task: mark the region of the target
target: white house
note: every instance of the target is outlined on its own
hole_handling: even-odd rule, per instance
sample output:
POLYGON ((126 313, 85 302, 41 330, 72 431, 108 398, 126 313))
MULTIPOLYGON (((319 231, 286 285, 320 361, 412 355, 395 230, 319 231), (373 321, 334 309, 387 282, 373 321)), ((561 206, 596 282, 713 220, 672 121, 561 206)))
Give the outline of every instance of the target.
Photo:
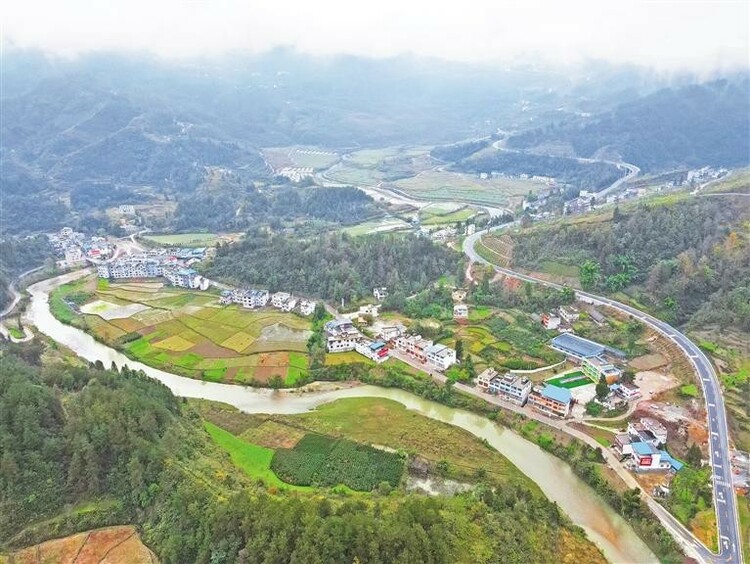
POLYGON ((484 391, 489 391, 490 382, 499 375, 493 367, 489 367, 479 374, 476 379, 476 386, 480 389, 484 391))
POLYGON ((301 315, 306 316, 310 315, 314 312, 316 304, 315 302, 310 300, 302 299, 299 306, 300 311, 301 315))
POLYGON ((462 303, 454 305, 453 312, 453 318, 459 320, 468 319, 469 315, 468 305, 462 303))
POLYGON ((489 386, 489 392, 494 393, 518 405, 523 406, 527 401, 532 388, 532 383, 530 379, 524 376, 516 375, 510 373, 497 376, 490 381, 489 386))
POLYGON ((287 303, 291 296, 288 292, 275 292, 271 297, 271 302, 274 307, 281 309, 287 303))
POLYGON ((426 349, 426 355, 427 363, 432 365, 441 370, 445 370, 456 363, 456 354, 455 350, 441 344, 434 344, 426 349))
POLYGON ((325 325, 325 329, 327 336, 327 351, 331 353, 349 351, 354 350, 358 342, 362 339, 362 335, 353 325, 349 319, 339 319, 330 321, 325 325))
POLYGON ((372 360, 377 363, 381 363, 389 358, 389 350, 385 343, 381 341, 371 341, 368 339, 362 339, 355 343, 355 350, 360 354, 372 360))

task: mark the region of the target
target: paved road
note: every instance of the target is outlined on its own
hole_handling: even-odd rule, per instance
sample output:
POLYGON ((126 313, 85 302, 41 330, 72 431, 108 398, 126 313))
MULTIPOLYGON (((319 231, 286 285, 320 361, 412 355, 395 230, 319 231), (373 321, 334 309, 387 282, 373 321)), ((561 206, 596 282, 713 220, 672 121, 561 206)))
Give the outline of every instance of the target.
MULTIPOLYGON (((705 398, 709 432, 709 453, 713 476, 713 490, 719 540, 719 554, 714 554, 703 545, 695 546, 703 559, 708 562, 733 563, 738 564, 742 562, 742 540, 736 500, 733 490, 729 451, 729 433, 719 379, 710 362, 703 352, 682 333, 668 324, 635 308, 608 298, 577 290, 576 295, 579 300, 597 305, 605 305, 631 316, 650 326, 674 342, 690 360, 699 377, 705 398)), ((488 261, 479 256, 473 247, 486 231, 482 231, 466 238, 463 245, 463 252, 473 261, 490 265, 488 261)), ((514 278, 555 288, 562 288, 559 285, 491 264, 498 272, 514 278)), ((670 514, 653 508, 658 518, 672 531, 680 531, 681 535, 689 534, 670 514)), ((691 534, 690 543, 698 545, 697 541, 691 534)), ((508 225, 495 228, 500 229, 508 225)))
POLYGON ((13 297, 11 301, 0 313, 0 319, 4 318, 10 313, 11 313, 21 299, 21 294, 17 290, 15 286, 21 279, 30 274, 44 268, 44 265, 42 265, 28 270, 17 276, 11 283, 8 288, 9 291, 13 297))

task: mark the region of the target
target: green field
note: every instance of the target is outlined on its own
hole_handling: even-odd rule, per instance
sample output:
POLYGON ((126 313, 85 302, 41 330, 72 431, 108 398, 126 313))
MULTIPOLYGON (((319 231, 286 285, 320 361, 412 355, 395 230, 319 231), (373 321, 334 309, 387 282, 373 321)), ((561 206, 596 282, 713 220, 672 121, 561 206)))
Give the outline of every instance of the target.
POLYGON ((358 236, 376 233, 398 231, 410 229, 410 225, 401 219, 390 217, 371 221, 367 221, 362 223, 344 228, 343 232, 347 233, 354 236, 358 236))
POLYGON ((394 487, 398 486, 404 469, 404 459, 396 453, 381 450, 345 439, 334 439, 327 436, 310 433, 304 436, 292 449, 277 449, 270 466, 275 473, 286 481, 297 485, 322 487, 343 484, 357 491, 370 491, 384 481, 394 487))
POLYGON ((593 384, 592 380, 579 371, 567 373, 544 381, 548 384, 563 388, 570 389, 586 385, 593 384))
POLYGON ((432 204, 420 210, 420 222, 424 225, 454 224, 458 222, 463 222, 477 214, 476 210, 467 206, 460 205, 440 204, 432 204))
POLYGON ((430 170, 413 177, 399 180, 393 183, 395 187, 417 198, 441 201, 449 201, 472 202, 484 204, 513 207, 521 202, 522 198, 531 190, 539 189, 541 184, 534 181, 517 179, 499 178, 480 179, 473 175, 451 172, 430 170))
POLYGON ((216 245, 220 239, 218 235, 211 233, 186 233, 182 234, 148 235, 143 236, 144 239, 161 245, 176 246, 195 246, 199 247, 216 245))
POLYGON ((448 424, 435 421, 407 409, 401 404, 391 400, 375 398, 352 398, 339 400, 318 407, 315 411, 296 415, 274 416, 275 420, 288 423, 297 428, 301 427, 311 431, 336 437, 347 438, 357 442, 379 445, 408 452, 416 452, 433 463, 444 461, 448 463, 448 476, 457 479, 475 479, 478 471, 486 473, 487 477, 499 483, 514 482, 536 488, 525 476, 502 455, 465 430, 448 424))
POLYGON ((80 327, 108 344, 123 349, 130 357, 152 366, 193 378, 216 382, 235 382, 253 385, 264 385, 273 377, 279 376, 287 386, 295 386, 308 374, 307 344, 312 324, 307 318, 269 308, 248 310, 236 305, 220 306, 217 294, 171 288, 152 282, 111 284, 98 288, 94 278, 88 278, 76 284, 63 286, 52 294, 50 302, 53 313, 59 318, 80 327), (106 320, 94 313, 78 315, 64 300, 91 303, 101 301, 118 305, 140 304, 149 307, 127 318, 106 320))
POLYGON ((291 489, 309 489, 286 483, 280 479, 271 469, 271 462, 274 456, 274 450, 246 442, 212 423, 204 420, 204 427, 215 443, 228 453, 232 462, 249 476, 262 479, 268 485, 291 489))

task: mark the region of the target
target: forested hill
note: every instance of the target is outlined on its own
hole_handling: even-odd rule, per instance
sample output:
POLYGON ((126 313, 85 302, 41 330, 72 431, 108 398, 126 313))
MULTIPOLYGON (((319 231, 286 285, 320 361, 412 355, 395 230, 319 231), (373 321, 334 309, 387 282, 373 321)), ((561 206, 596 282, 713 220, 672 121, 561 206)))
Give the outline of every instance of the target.
POLYGON ((408 295, 421 290, 444 275, 456 273, 460 254, 445 247, 434 244, 429 239, 388 235, 377 235, 365 237, 354 237, 338 234, 329 234, 306 240, 298 240, 256 232, 248 234, 241 242, 220 248, 207 274, 240 285, 256 285, 275 291, 282 290, 334 300, 355 300, 371 294, 374 287, 385 286, 392 292, 402 292, 408 295))
POLYGON ((0 311, 12 300, 9 286, 17 276, 26 271, 43 265, 46 259, 52 257, 52 250, 45 236, 36 236, 38 237, 20 239, 12 237, 0 239, 0 311))
POLYGON ((580 281, 583 288, 604 292, 625 291, 651 307, 666 319, 679 323, 713 323, 750 330, 750 198, 739 196, 704 197, 670 196, 593 217, 590 221, 561 222, 520 232, 514 235, 513 259, 515 264, 526 268, 544 270, 546 264, 557 263, 580 269, 580 281))
POLYGON ((750 79, 725 80, 675 89, 664 89, 645 97, 623 103, 611 111, 583 118, 579 117, 526 132, 510 138, 509 145, 514 148, 542 152, 551 151, 581 157, 592 157, 601 151, 638 166, 645 172, 666 170, 681 167, 700 167, 706 165, 733 167, 747 166, 750 162, 750 79))
POLYGON ((141 527, 144 541, 164 563, 216 564, 291 562, 322 564, 333 562, 430 562, 435 564, 461 562, 550 562, 562 555, 584 557, 587 562, 602 562, 601 553, 561 514, 557 505, 521 485, 478 485, 474 491, 453 497, 429 497, 396 492, 386 497, 363 492, 355 497, 326 490, 288 492, 248 478, 211 441, 198 415, 159 383, 140 373, 58 365, 41 369, 14 355, 21 354, 31 362, 38 362, 38 351, 22 347, 0 348, 0 551, 19 547, 110 524, 132 523, 141 527))

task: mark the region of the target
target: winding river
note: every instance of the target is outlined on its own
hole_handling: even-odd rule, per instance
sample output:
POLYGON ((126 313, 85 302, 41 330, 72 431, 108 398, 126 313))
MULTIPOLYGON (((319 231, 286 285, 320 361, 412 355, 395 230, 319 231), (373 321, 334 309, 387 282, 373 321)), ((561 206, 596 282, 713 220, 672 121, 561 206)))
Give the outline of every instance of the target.
POLYGON ((539 486, 547 497, 558 504, 571 519, 585 530, 589 538, 599 546, 609 561, 620 563, 656 562, 657 558, 637 536, 630 526, 573 473, 568 465, 512 431, 501 427, 481 416, 425 400, 402 390, 381 388, 367 385, 320 392, 305 392, 262 390, 239 386, 199 381, 179 376, 144 365, 97 341, 81 330, 61 323, 51 315, 48 303, 48 293, 56 287, 85 275, 87 271, 78 271, 37 283, 27 289, 32 298, 25 316, 41 332, 68 348, 87 361, 100 361, 105 365, 127 366, 140 370, 164 383, 178 396, 214 400, 230 404, 245 412, 290 414, 308 411, 319 405, 342 398, 357 397, 376 397, 394 400, 427 417, 463 428, 478 437, 485 439, 539 486))

